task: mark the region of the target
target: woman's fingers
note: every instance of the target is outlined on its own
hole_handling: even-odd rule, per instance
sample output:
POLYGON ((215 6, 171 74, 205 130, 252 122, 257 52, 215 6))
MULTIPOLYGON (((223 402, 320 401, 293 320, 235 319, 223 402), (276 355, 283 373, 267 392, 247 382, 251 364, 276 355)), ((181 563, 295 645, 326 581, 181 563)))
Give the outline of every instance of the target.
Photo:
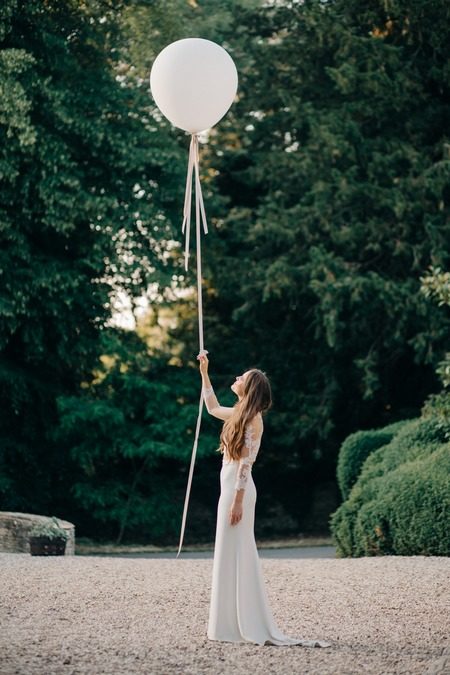
POLYGON ((234 512, 230 512, 230 524, 233 525, 238 524, 242 517, 242 515, 238 515, 233 513, 234 512))
POLYGON ((197 360, 199 360, 200 369, 201 368, 207 368, 208 364, 208 360, 206 356, 202 354, 200 354, 197 356, 197 360))

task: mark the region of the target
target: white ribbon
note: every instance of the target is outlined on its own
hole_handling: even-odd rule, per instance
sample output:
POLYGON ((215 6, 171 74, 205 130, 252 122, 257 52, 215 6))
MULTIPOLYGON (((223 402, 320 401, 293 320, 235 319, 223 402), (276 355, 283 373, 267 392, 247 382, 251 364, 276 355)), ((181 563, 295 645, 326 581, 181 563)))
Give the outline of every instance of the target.
MULTIPOLYGON (((190 145, 185 194, 183 217, 182 232, 185 236, 185 270, 188 271, 191 215, 192 193, 192 180, 194 176, 195 190, 196 239, 197 271, 198 322, 200 354, 208 354, 204 347, 203 322, 202 291, 201 237, 201 221, 203 225, 204 233, 208 233, 206 217, 199 174, 199 149, 198 138, 197 134, 192 134, 190 145)), ((180 554, 183 542, 188 506, 199 436, 203 406, 203 392, 201 390, 198 414, 189 472, 188 481, 184 504, 180 537, 177 558, 180 554)))

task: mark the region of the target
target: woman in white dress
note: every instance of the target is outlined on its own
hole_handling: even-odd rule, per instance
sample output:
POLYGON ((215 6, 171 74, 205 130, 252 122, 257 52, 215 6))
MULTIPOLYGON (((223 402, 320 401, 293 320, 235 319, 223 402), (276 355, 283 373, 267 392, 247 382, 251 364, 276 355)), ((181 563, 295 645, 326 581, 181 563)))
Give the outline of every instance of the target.
POLYGON ((264 582, 254 536, 254 520, 256 491, 252 476, 252 466, 257 456, 263 431, 262 413, 268 410, 271 404, 271 391, 269 382, 265 374, 259 370, 252 369, 237 377, 231 388, 238 397, 237 403, 232 408, 220 406, 208 377, 208 360, 205 354, 199 354, 205 404, 210 414, 224 421, 220 442, 220 451, 224 454, 220 476, 221 491, 218 507, 210 609, 207 635, 209 639, 230 642, 282 645, 298 645, 310 647, 327 647, 332 645, 326 641, 288 637, 279 630, 272 615, 264 582))

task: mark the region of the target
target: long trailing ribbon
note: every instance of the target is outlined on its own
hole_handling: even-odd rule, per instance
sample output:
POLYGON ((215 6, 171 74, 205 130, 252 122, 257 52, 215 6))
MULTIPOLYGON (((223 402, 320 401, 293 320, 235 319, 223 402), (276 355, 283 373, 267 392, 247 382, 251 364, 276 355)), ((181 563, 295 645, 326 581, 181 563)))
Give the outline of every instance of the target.
MULTIPOLYGON (((192 133, 190 145, 185 194, 183 217, 182 232, 185 236, 185 270, 188 271, 190 234, 192 195, 192 181, 194 177, 195 194, 196 238, 197 276, 198 320, 200 355, 208 353, 204 348, 203 321, 202 290, 201 232, 201 224, 203 224, 204 233, 208 234, 208 230, 202 192, 199 173, 199 144, 197 135, 192 133)), ((191 487, 200 430, 203 407, 203 389, 200 395, 198 415, 197 420, 184 505, 179 545, 177 555, 177 559, 182 548, 191 487)))

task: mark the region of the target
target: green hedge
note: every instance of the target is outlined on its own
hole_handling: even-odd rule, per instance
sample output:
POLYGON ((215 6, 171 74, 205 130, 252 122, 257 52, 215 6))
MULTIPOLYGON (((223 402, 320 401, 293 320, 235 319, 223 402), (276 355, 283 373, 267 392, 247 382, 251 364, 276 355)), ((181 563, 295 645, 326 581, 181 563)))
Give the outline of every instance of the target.
POLYGON ((340 448, 337 469, 337 480, 343 499, 347 499, 351 489, 358 477, 365 461, 372 452, 385 445, 391 442, 393 438, 405 424, 405 421, 401 421, 380 429, 363 431, 359 431, 348 436, 340 448))
POLYGON ((348 498, 331 517, 330 523, 339 556, 355 556, 389 554, 394 555, 450 555, 450 458, 450 444, 446 439, 446 431, 435 419, 422 419, 405 422, 389 443, 373 451, 366 460, 348 498))

